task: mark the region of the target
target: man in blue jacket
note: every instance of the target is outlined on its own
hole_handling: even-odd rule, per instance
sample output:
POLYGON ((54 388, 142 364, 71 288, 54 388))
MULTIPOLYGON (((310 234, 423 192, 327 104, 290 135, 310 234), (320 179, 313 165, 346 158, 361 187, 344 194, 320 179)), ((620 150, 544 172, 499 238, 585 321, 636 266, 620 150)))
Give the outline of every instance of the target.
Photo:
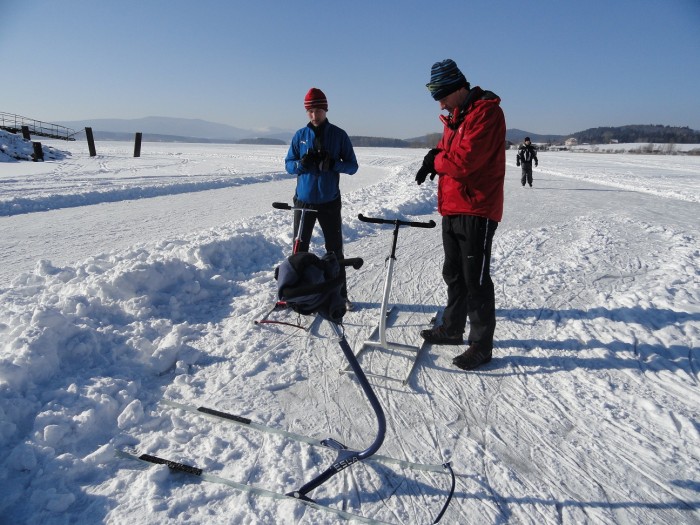
MULTIPOLYGON (((328 104, 325 94, 319 88, 311 88, 305 96, 304 105, 310 122, 295 133, 285 160, 286 172, 297 175, 297 182, 294 202, 294 206, 317 210, 314 217, 305 217, 304 229, 299 237, 301 241, 297 251, 308 251, 316 218, 323 232, 326 251, 335 253, 337 258, 343 258, 343 248, 341 206, 341 199, 339 185, 339 173, 345 173, 351 175, 357 172, 358 164, 350 139, 345 131, 329 122, 326 116, 328 104)), ((296 239, 301 213, 297 210, 294 217, 294 235, 296 239)), ((347 301, 347 290, 344 284, 342 291, 343 296, 347 301)), ((352 306, 348 301, 347 306, 350 310, 352 306)), ((341 265, 341 272, 345 271, 341 265)))

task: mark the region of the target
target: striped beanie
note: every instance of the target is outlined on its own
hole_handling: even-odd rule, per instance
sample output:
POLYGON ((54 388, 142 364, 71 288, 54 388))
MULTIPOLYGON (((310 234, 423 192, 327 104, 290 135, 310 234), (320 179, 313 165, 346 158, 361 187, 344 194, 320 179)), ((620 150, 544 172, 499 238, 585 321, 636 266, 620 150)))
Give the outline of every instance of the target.
POLYGON ((430 92, 434 100, 438 101, 456 91, 462 87, 469 89, 469 83, 454 61, 450 59, 434 63, 431 69, 431 76, 430 81, 426 86, 430 92))
POLYGON ((325 94, 319 89, 314 87, 309 90, 306 95, 304 101, 304 106, 306 110, 314 108, 318 108, 328 112, 328 103, 325 94))

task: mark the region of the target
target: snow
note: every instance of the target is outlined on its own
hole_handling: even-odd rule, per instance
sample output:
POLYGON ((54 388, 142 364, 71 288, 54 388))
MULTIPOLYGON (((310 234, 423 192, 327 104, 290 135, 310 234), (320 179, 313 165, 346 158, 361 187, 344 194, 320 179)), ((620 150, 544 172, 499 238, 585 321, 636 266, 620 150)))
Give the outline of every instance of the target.
MULTIPOLYGON (((298 488, 336 459, 328 450, 226 424, 165 405, 162 399, 218 409, 278 428, 319 438, 331 437, 362 450, 372 441, 377 428, 370 408, 352 375, 338 373, 346 364, 329 325, 315 321, 310 330, 254 325, 275 301, 274 269, 291 250, 291 214, 270 208, 273 201, 291 201, 295 181, 282 169, 286 147, 144 143, 138 160, 130 143, 97 143, 98 156, 90 158, 85 143, 46 142, 60 158, 43 162, 2 162, 0 170, 0 522, 33 524, 96 523, 169 524, 336 523, 338 518, 290 501, 275 501, 179 474, 115 457, 118 449, 132 449, 200 467, 212 474, 283 493, 298 488)), ((508 153, 505 214, 494 239, 493 266, 498 315, 493 362, 468 374, 451 366, 457 347, 427 347, 408 383, 370 378, 387 416, 387 435, 379 454, 433 465, 451 461, 458 478, 455 495, 443 523, 700 523, 700 382, 698 342, 700 338, 700 156, 541 152, 533 188, 521 188, 514 156, 508 153)), ((346 253, 366 260, 360 271, 349 270, 349 293, 358 308, 344 317, 345 335, 356 352, 377 323, 392 229, 358 221, 357 215, 437 222, 434 182, 418 186, 412 180, 425 151, 358 147, 359 172, 341 176, 346 253)), ((393 523, 427 523, 439 511, 449 488, 448 475, 364 462, 344 470, 311 494, 320 502, 393 523)), ((390 296, 399 313, 390 319, 388 340, 418 345, 418 332, 445 303, 439 228, 401 228, 390 296)), ((362 366, 369 372, 397 376, 407 373, 411 355, 374 349, 361 355, 362 366)), ((318 252, 323 244, 317 230, 312 246, 318 252)))

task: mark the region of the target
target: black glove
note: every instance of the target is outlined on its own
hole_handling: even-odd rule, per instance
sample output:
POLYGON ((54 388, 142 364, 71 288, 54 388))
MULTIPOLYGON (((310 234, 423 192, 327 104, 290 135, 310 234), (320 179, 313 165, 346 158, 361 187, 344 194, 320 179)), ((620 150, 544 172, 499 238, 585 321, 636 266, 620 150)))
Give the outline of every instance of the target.
POLYGON ((538 165, 538 160, 536 159, 534 159, 535 165, 536 168, 538 165))
POLYGON ((518 166, 519 168, 520 164, 520 160, 519 158, 520 157, 516 158, 516 166, 518 166))
POLYGON ((300 161, 303 168, 308 172, 313 172, 318 170, 318 166, 321 160, 318 153, 314 150, 308 150, 302 157, 300 161))
POLYGON ((436 174, 434 164, 436 155, 442 150, 438 149, 431 149, 424 158, 423 163, 421 167, 417 173, 415 179, 418 185, 422 184, 425 180, 428 174, 430 174, 430 179, 433 180, 436 174))
POLYGON ((333 171, 335 164, 335 159, 333 159, 327 151, 323 151, 319 157, 320 162, 319 166, 321 171, 333 171))

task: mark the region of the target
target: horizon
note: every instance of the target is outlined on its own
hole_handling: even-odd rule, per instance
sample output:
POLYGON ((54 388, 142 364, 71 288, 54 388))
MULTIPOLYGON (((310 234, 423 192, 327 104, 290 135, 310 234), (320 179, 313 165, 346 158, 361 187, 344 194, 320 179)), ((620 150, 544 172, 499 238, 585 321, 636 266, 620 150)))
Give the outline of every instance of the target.
MULTIPOLYGON (((543 137, 556 137, 560 139, 573 136, 575 134, 602 128, 606 128, 609 126, 594 126, 594 127, 576 131, 568 134, 542 133, 535 132, 518 128, 507 128, 506 133, 515 132, 522 134, 543 137)), ((161 119, 194 120, 206 123, 226 126, 226 124, 202 120, 203 119, 181 119, 151 115, 151 116, 133 119, 95 119, 95 121, 114 121, 129 122, 150 119, 161 119)), ((293 134, 295 130, 283 130, 279 129, 271 130, 245 130, 235 126, 230 127, 243 131, 261 131, 269 135, 262 135, 242 137, 243 140, 250 139, 265 138, 286 133, 293 134)), ((410 137, 398 137, 367 135, 349 135, 352 137, 361 137, 394 140, 401 140, 406 141, 419 139, 429 134, 422 134, 410 137)), ((168 136, 187 138, 208 138, 206 137, 188 136, 176 135, 171 133, 161 132, 149 131, 143 133, 151 135, 168 136)), ((625 124, 614 128, 620 128, 642 126, 657 126, 678 128, 684 128, 680 126, 670 126, 663 124, 625 124)), ((96 132, 124 134, 134 133, 140 130, 128 131, 120 131, 96 129, 96 132)), ((70 123, 70 120, 57 123, 65 125, 70 123)), ((225 139, 225 137, 212 137, 212 140, 218 139, 225 139)), ((73 121, 79 123, 83 123, 88 121, 73 121)), ((690 130, 700 133, 700 130, 694 130, 690 130)), ((440 134, 440 132, 433 132, 432 134, 440 134)))
POLYGON ((658 2, 626 0, 612 4, 597 0, 581 5, 552 5, 526 10, 512 0, 496 5, 480 0, 439 10, 422 2, 389 2, 379 5, 361 0, 348 10, 342 6, 313 3, 302 12, 288 3, 273 1, 247 5, 190 4, 180 0, 142 4, 131 0, 116 5, 96 4, 79 0, 68 5, 44 1, 5 0, 0 25, 0 43, 18 81, 3 86, 5 111, 48 122, 98 120, 117 115, 129 120, 151 115, 208 121, 246 129, 298 129, 307 123, 302 100, 310 86, 322 88, 329 100, 329 120, 354 136, 411 137, 440 132, 439 107, 425 89, 433 62, 453 57, 472 85, 492 90, 501 97, 508 128, 528 130, 537 135, 565 135, 596 127, 619 127, 634 122, 651 122, 700 130, 700 103, 695 92, 700 82, 700 72, 687 66, 700 60, 700 4, 691 0, 672 0, 658 10, 658 2), (315 5, 324 11, 317 20, 310 15, 315 5), (31 47, 27 47, 26 27, 31 27, 31 47))

